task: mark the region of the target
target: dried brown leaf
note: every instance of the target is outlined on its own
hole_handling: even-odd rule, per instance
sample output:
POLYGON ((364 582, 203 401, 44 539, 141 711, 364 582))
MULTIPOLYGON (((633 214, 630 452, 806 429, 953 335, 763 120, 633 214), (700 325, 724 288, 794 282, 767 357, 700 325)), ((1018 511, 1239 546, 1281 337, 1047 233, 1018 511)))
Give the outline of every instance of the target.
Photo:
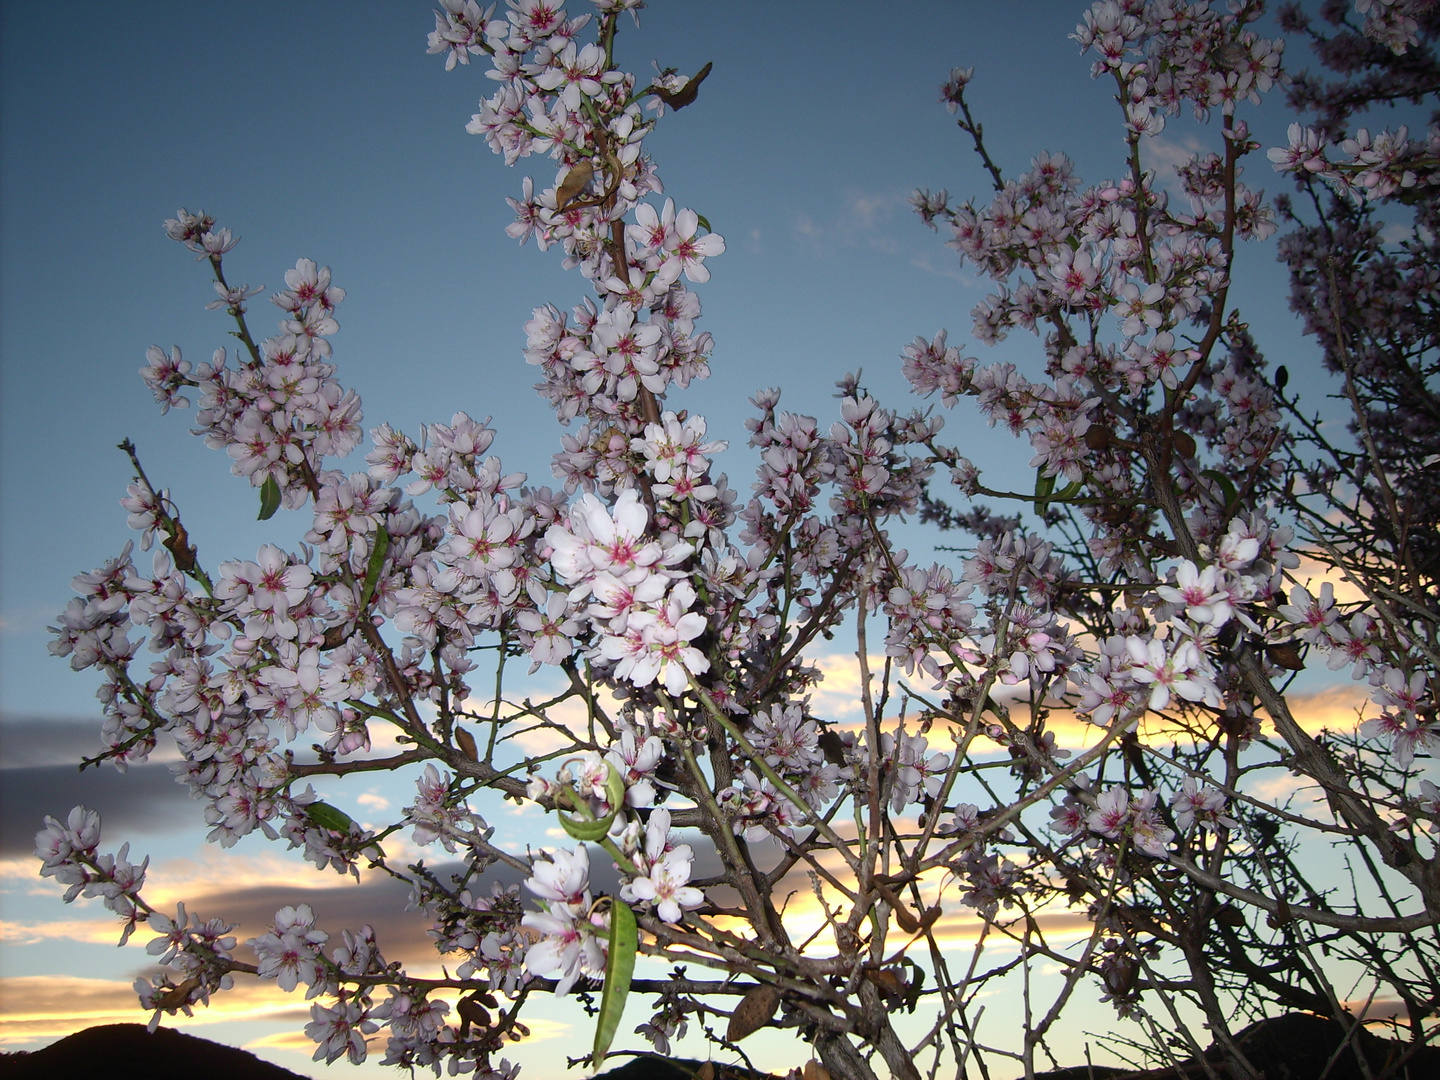
POLYGON ((1215 920, 1222 925, 1230 927, 1240 927, 1245 925, 1245 918, 1242 912, 1235 906, 1227 904, 1218 909, 1215 914, 1215 920))
POLYGON ((593 163, 588 159, 581 159, 566 174, 556 192, 556 210, 564 209, 567 204, 577 198, 590 182, 594 172, 593 163))
POLYGON ((905 986, 903 978, 893 969, 867 969, 864 973, 866 978, 878 987, 882 994, 888 997, 899 996, 903 993, 905 986))
POLYGON ((1305 663, 1299 651, 1292 642, 1283 642, 1267 647, 1266 653, 1272 663, 1283 669, 1293 671, 1299 671, 1304 669, 1305 663))

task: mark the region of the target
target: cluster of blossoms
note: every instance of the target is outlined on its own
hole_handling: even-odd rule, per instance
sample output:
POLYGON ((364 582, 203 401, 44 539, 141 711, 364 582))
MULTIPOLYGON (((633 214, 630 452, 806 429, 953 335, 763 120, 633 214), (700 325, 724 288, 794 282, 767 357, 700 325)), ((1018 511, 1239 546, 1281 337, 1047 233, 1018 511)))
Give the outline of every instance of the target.
POLYGON ((1417 17, 1421 15, 1429 5, 1425 0, 1355 0, 1355 11, 1364 16, 1363 31, 1367 37, 1383 45, 1396 54, 1403 54, 1412 46, 1418 44, 1416 33, 1418 26, 1417 17))
MULTIPOLYGON (((1417 751, 1440 749, 1440 722, 1437 718, 1436 702, 1427 673, 1417 667, 1408 670, 1384 661, 1386 642, 1375 619, 1364 610, 1354 610, 1346 620, 1330 582, 1323 582, 1317 596, 1298 584, 1291 589, 1288 604, 1278 605, 1278 613, 1284 621, 1272 631, 1277 640, 1314 647, 1324 655, 1331 671, 1349 666, 1353 680, 1365 680, 1373 687, 1372 700, 1380 708, 1380 715, 1361 723, 1359 731, 1363 737, 1387 742, 1394 761, 1402 769, 1410 769, 1417 751)), ((1407 652, 1411 644, 1406 640, 1401 647, 1407 652)))
POLYGON ((582 844, 572 852, 561 850, 552 853, 549 859, 536 861, 525 887, 544 902, 544 910, 526 912, 522 924, 536 933, 537 938, 527 950, 525 962, 529 972, 544 976, 556 976, 556 992, 564 995, 583 974, 599 975, 604 973, 606 956, 599 931, 605 928, 605 917, 596 912, 590 889, 588 848, 582 844))
POLYGON ((1341 142, 1338 148, 1341 156, 1331 157, 1333 151, 1319 131, 1296 122, 1289 125, 1287 146, 1271 149, 1267 154, 1279 171, 1313 175, 1336 190, 1357 200, 1384 199, 1403 191, 1433 186, 1440 171, 1440 126, 1432 125, 1424 139, 1411 139, 1405 126, 1372 134, 1363 127, 1341 142))
MULTIPOLYGON (((882 903, 907 934, 931 930, 905 906, 904 886, 943 872, 987 923, 1058 898, 1096 919, 1096 955, 1083 960, 1122 1013, 1140 1009, 1138 973, 1159 946, 1144 920, 1182 894, 1171 882, 1160 906, 1145 899, 1160 864, 1183 876, 1197 850, 1232 857, 1239 755, 1256 747, 1256 708, 1276 710, 1287 647, 1311 644, 1371 683, 1382 715, 1361 728, 1402 772, 1440 740, 1427 673, 1399 664, 1372 615, 1286 585, 1299 563, 1278 512, 1282 420, 1273 384, 1226 301, 1236 240, 1264 240, 1275 228, 1261 195, 1236 180, 1255 144, 1235 112, 1277 82, 1282 45, 1252 32, 1262 5, 1099 0, 1074 36, 1119 92, 1130 173, 1085 187, 1064 155, 1043 154, 984 207, 918 192, 913 205, 997 290, 971 313, 981 343, 1027 329, 1043 341, 1044 373, 962 356, 943 331, 904 348, 903 371, 917 395, 972 401, 990 424, 1029 442, 1041 536, 980 508, 955 516, 931 494, 941 476, 966 496, 993 495, 931 410, 891 411, 846 375, 833 424, 779 409, 780 390, 758 392, 747 428, 759 461, 748 499, 711 468, 726 444, 665 397, 706 376, 712 347, 694 292, 726 245, 700 215, 667 199, 643 144, 661 116, 692 101, 706 72, 641 82, 612 59, 617 22, 638 0, 596 0, 596 15, 569 16, 552 0, 507 0, 504 10, 445 0, 429 44, 450 69, 487 56, 496 88, 469 126, 510 164, 549 155, 554 183, 524 179, 509 236, 559 251, 595 292, 567 313, 547 303, 526 322, 524 354, 565 431, 546 488, 490 455, 496 431, 462 411, 411 436, 381 424, 356 474, 326 464, 359 446, 360 400, 336 382, 330 338, 343 292, 309 259, 285 273, 280 334, 252 347, 244 304, 257 290, 227 285, 222 269, 235 238, 208 217, 181 212, 166 231, 209 264, 246 352, 195 367, 154 347, 142 374, 164 412, 199 392, 198 433, 261 492, 262 515, 311 505, 302 551, 268 545, 207 575, 167 493, 139 474, 123 504, 153 563, 148 576, 124 553, 76 582, 51 649, 102 674, 108 758, 142 762, 167 732, 182 751, 177 773, 204 802, 212 839, 228 846, 254 830, 301 848, 314 864, 358 875, 363 859, 409 881, 441 952, 458 954, 459 1005, 438 996, 456 982, 413 979, 383 958, 368 926, 332 944, 307 905, 283 908, 241 966, 226 923, 160 916, 139 899, 146 866, 98 853, 98 818, 79 811, 36 837, 45 873, 162 935, 150 947, 170 973, 137 989, 156 1016, 202 1002, 243 970, 311 997, 316 1059, 362 1061, 380 1028, 389 1028, 386 1063, 514 1078, 494 1052, 524 1032, 512 1009, 494 1018, 496 992, 521 1000, 543 979, 558 995, 624 968, 616 954, 672 941, 776 998, 804 985, 797 1025, 826 1010, 871 1041, 897 1076, 914 1073, 883 1008, 854 1020, 861 989, 917 986, 865 959, 855 932, 882 903), (422 764, 414 798, 392 830, 368 831, 296 781, 372 768, 372 727, 407 745, 390 766, 422 764), (810 874, 839 956, 818 958, 792 940, 749 846, 765 842, 810 874), (812 707, 820 674, 803 652, 853 619, 860 625, 862 731, 812 707), (467 801, 482 786, 554 811, 577 846, 519 858, 467 801), (477 706, 470 680, 485 650, 556 669, 569 686, 548 704, 477 706), (1185 108, 1223 117, 1223 154, 1197 154, 1178 170, 1179 196, 1143 167, 1145 142, 1185 108), (947 515, 979 537, 958 567, 912 560, 886 530, 907 515, 947 515), (398 829, 463 861, 458 875, 391 867, 381 842, 398 829), (1090 749, 1062 750, 1048 718, 1060 708, 1089 721, 1090 749), (701 827, 725 871, 695 884, 696 848, 671 829, 701 827), (531 721, 563 749, 515 762, 503 758, 531 721), (1012 789, 996 790, 974 765, 983 733, 1012 789), (863 624, 884 619, 883 672, 871 672, 863 624), (483 876, 503 861, 539 908, 483 876), (612 896, 590 874, 598 851, 619 871, 612 896), (139 675, 132 629, 144 629, 156 660, 139 675), (1151 736, 1158 721, 1185 732, 1167 754, 1151 736), (1053 843, 1018 819, 1047 807, 1053 843), (588 723, 563 722, 546 710, 579 703, 588 723), (979 783, 995 806, 961 801, 961 785, 979 783), (849 799, 859 840, 836 830, 849 799), (754 940, 730 929, 739 903, 754 940), (855 878, 827 893, 842 860, 855 878)), ((1273 160, 1385 196, 1419 182, 1421 151, 1397 137, 1356 136, 1349 172, 1292 131, 1292 149, 1273 160)), ((697 1007, 675 992, 639 1030, 664 1054, 697 1007)), ((1393 41, 1404 37, 1405 2, 1366 5, 1393 41)), ((941 93, 980 145, 958 68, 941 93)), ((1404 805, 1436 816, 1433 784, 1404 805)))
POLYGON ((690 642, 706 629, 705 617, 691 611, 697 595, 682 571, 671 569, 691 555, 694 547, 669 532, 657 540, 647 540, 648 513, 635 488, 621 493, 612 513, 593 495, 584 495, 569 514, 569 529, 557 522, 545 534, 558 580, 571 587, 570 603, 591 599, 584 616, 600 630, 595 655, 616 664, 615 675, 642 687, 659 680, 672 695, 685 692, 689 675, 707 671, 710 663, 690 642))
MULTIPOLYGON (((201 396, 196 425, 210 447, 225 450, 234 461, 232 470, 260 488, 268 479, 278 484, 284 506, 297 509, 309 499, 311 482, 321 457, 347 455, 362 440, 360 399, 337 383, 329 338, 340 328, 333 314, 346 292, 331 284, 330 269, 303 258, 285 276, 287 288, 270 299, 286 313, 279 334, 251 347, 235 369, 228 367, 226 350, 217 350, 209 363, 192 370, 176 347, 168 354, 152 346, 140 374, 164 410, 191 404, 181 390, 193 386, 201 396)), ((165 223, 167 234, 212 263, 217 271, 216 289, 220 299, 211 304, 237 316, 245 312, 245 301, 261 290, 228 286, 218 271, 221 258, 238 242, 227 229, 216 229, 212 218, 183 211, 165 223)))
MULTIPOLYGON (((1290 643, 1298 638, 1329 650, 1332 668, 1354 663, 1356 678, 1369 677, 1382 712, 1357 732, 1387 748, 1389 764, 1405 771, 1417 752, 1440 744, 1423 664, 1383 665, 1381 627, 1358 603, 1343 624, 1299 587, 1285 605, 1294 531, 1277 521, 1278 490, 1246 503, 1226 475, 1281 480, 1285 465, 1275 450, 1284 439, 1278 396, 1243 328, 1222 319, 1235 241, 1264 239, 1276 228, 1258 193, 1238 182, 1240 159, 1258 149, 1235 112, 1275 83, 1282 42, 1258 39, 1249 29, 1261 5, 1235 3, 1225 15, 1198 4, 1094 3, 1075 39, 1099 56, 1093 71, 1116 81, 1134 164, 1130 177, 1083 188, 1063 155, 1044 154, 1019 178, 1005 182, 994 169, 996 194, 988 206, 952 206, 947 193, 917 192, 911 202, 927 226, 946 229, 960 258, 1002 286, 973 311, 975 338, 990 343, 1021 327, 1043 339, 1047 377, 1033 381, 1007 362, 985 366, 949 344, 944 334, 915 340, 904 352, 904 372, 917 394, 938 395, 945 408, 970 397, 988 418, 1031 441, 1040 507, 1069 504, 1074 552, 1104 575, 1122 574, 1134 586, 1102 612, 1073 603, 1076 577, 1054 573, 1050 587, 1028 588, 1012 536, 995 533, 981 514, 959 519, 982 536, 964 579, 1010 600, 1008 646, 1021 645, 1000 681, 1031 679, 1032 690, 1065 679, 1077 714, 1129 739, 1149 714, 1192 710, 1247 743, 1257 733, 1250 677, 1236 658, 1235 641, 1270 641, 1260 668, 1272 674, 1300 666, 1290 643), (1182 213, 1142 166, 1144 142, 1187 102, 1199 117, 1219 109, 1224 119, 1224 154, 1197 154, 1177 172, 1189 208, 1182 213), (1086 624, 1097 645, 1084 652, 1067 643, 1065 627, 1086 624), (1153 541, 1157 516, 1189 544, 1153 541), (1150 500, 1156 484, 1172 488, 1171 498, 1150 500), (1156 564, 1182 555, 1163 578, 1156 564), (1229 357, 1209 354, 1217 343, 1229 344, 1229 357), (1187 340, 1185 323, 1198 322, 1202 331, 1187 340)), ((1112 857, 1118 841, 1156 860, 1185 851, 1195 832, 1239 829, 1220 788, 1181 774, 1168 801, 1152 784, 1093 792, 1087 777, 1078 775, 1052 814, 1054 829, 1112 857)), ((1343 146, 1352 162, 1340 169, 1323 161, 1317 137, 1296 127, 1290 137, 1313 153, 1270 151, 1277 168, 1301 167, 1379 198, 1433 182, 1434 147, 1359 131, 1343 146)), ((1014 897, 1020 872, 990 853, 970 855, 958 874, 975 896, 1014 897)), ((990 494, 972 463, 933 439, 927 443, 963 495, 990 494)), ((940 93, 962 129, 981 142, 964 97, 974 72, 957 68, 940 93)), ((1000 641, 981 637, 977 653, 947 649, 959 663, 993 663, 1000 641)), ((991 725, 1014 755, 1042 746, 991 725)), ((921 593, 919 574, 894 599, 921 593)), ((1400 641, 1399 653, 1414 656, 1419 643, 1400 641)), ((1066 874, 1095 864, 1079 856, 1066 874)), ((909 664, 904 644, 890 655, 909 664)), ((968 619, 935 620, 953 629, 968 619)))
POLYGON ((47 815, 44 828, 36 837, 36 854, 41 860, 41 876, 50 877, 67 886, 64 901, 69 903, 79 896, 102 898, 105 906, 126 919, 121 942, 125 942, 145 913, 137 903, 149 864, 148 857, 138 867, 128 861, 128 843, 115 856, 98 854, 100 838, 100 817, 96 812, 76 806, 63 823, 47 815))

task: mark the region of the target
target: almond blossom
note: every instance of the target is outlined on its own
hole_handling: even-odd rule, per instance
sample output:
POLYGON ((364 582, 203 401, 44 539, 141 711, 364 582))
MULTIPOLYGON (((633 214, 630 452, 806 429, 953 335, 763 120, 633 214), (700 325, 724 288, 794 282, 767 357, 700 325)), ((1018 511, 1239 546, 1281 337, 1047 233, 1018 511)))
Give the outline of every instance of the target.
MULTIPOLYGON (((713 424, 680 401, 712 363, 698 295, 727 246, 697 211, 666 197, 648 136, 694 99, 710 69, 640 76, 616 62, 619 19, 638 0, 601 0, 579 15, 550 0, 443 0, 427 47, 452 70, 484 57, 490 81, 468 129, 523 175, 506 235, 557 257, 588 295, 531 307, 521 351, 561 429, 548 488, 491 454, 496 429, 463 411, 411 433, 376 425, 359 474, 341 468, 363 437, 360 397, 336 380, 339 289, 329 269, 306 257, 284 271, 276 334, 252 333, 249 286, 228 284, 233 233, 183 209, 164 229, 214 273, 214 302, 236 340, 202 364, 152 345, 140 376, 163 413, 196 399, 196 433, 259 493, 261 516, 309 507, 298 554, 268 543, 253 558, 206 563, 166 489, 152 486, 137 458, 123 507, 150 561, 123 554, 77 579, 50 649, 99 675, 105 757, 122 767, 169 747, 216 843, 283 838, 319 869, 402 878, 447 967, 437 980, 384 960, 371 927, 343 931, 332 953, 309 905, 285 906, 251 945, 255 968, 234 960, 228 923, 156 912, 141 896, 150 863, 99 850, 99 817, 80 808, 36 834, 41 873, 118 914, 126 936, 147 921, 162 970, 135 987, 153 1017, 198 1006, 244 973, 307 989, 316 1059, 361 1061, 384 1030, 387 1064, 514 1079, 494 1050, 525 1034, 519 1004, 542 989, 598 996, 607 1019, 622 1010, 629 951, 684 954, 682 967, 638 976, 659 998, 641 1032, 663 1051, 723 995, 773 995, 775 1024, 812 1039, 825 1071, 848 1080, 942 1068, 954 1047, 986 1053, 970 1002, 1011 970, 1056 963, 1066 999, 1089 981, 1124 1015, 1225 1016, 1249 958, 1274 946, 1216 903, 1270 912, 1289 943, 1353 936, 1367 974, 1419 1001, 1384 937, 1401 907, 1320 901, 1269 878, 1295 869, 1269 857, 1317 825, 1338 843, 1370 846, 1428 919, 1439 902, 1411 815, 1433 815, 1436 789, 1411 768, 1438 746, 1426 606, 1312 595, 1294 581, 1301 554, 1326 553, 1326 519, 1296 500, 1295 464, 1341 428, 1311 425, 1259 350, 1230 285, 1243 249, 1288 218, 1238 178, 1257 150, 1244 110, 1282 80, 1282 41, 1259 36, 1261 5, 1098 0, 1073 35, 1117 106, 1117 173, 1082 179, 1077 158, 1045 151, 1011 175, 994 164, 966 95, 983 73, 954 68, 940 98, 978 152, 993 189, 961 205, 946 191, 916 192, 910 203, 969 275, 990 279, 970 318, 980 344, 1032 336, 1033 355, 980 361, 931 326, 899 352, 902 376, 935 407, 891 408, 858 373, 840 375, 828 415, 800 415, 769 388, 751 398, 752 481, 721 475, 713 424), (1369 681, 1379 713, 1352 732, 1312 736, 1290 709, 1298 640, 1369 681), (1016 946, 1015 962, 958 976, 935 960, 956 901, 1016 946), (496 795, 552 817, 577 846, 543 853, 503 836, 470 807, 496 795), (361 827, 340 804, 375 769, 403 770, 416 793, 387 827, 361 827), (995 439, 1018 438, 1021 487, 983 475, 969 456, 982 416, 995 439), (1295 773, 1329 797, 1304 813, 1273 803, 1258 780, 1295 773), (1083 959, 1046 945, 1044 918, 1094 923, 1083 959), (1185 111, 1203 142, 1167 173, 1162 131, 1185 111), (910 539, 915 519, 968 534, 954 549, 910 539), (918 1046, 896 1015, 943 1003, 918 1046), (398 841, 445 848, 445 865, 409 864, 398 841), (1079 746, 1060 748, 1070 714, 1089 722, 1079 746)), ((1429 190, 1436 137, 1360 129, 1344 139, 1297 124, 1271 162, 1371 203, 1429 190)), ((1369 253, 1306 330, 1326 336, 1337 305, 1392 292, 1430 303, 1428 236, 1415 232, 1408 269, 1371 281, 1369 253)), ((1366 484, 1355 504, 1381 514, 1385 487, 1411 476, 1343 452, 1334 475, 1302 472, 1307 486, 1366 484)), ((1410 47, 1431 39, 1410 0, 1359 4, 1378 38, 1410 47)), ((1316 971, 1273 967, 1261 994, 1312 993, 1316 971)), ((1352 380, 1378 365, 1371 334, 1336 364, 1352 380)), ((1025 1032, 1024 1071, 1032 1073, 1052 1016, 1025 1032)), ((1344 558, 1384 561, 1347 534, 1344 558)))

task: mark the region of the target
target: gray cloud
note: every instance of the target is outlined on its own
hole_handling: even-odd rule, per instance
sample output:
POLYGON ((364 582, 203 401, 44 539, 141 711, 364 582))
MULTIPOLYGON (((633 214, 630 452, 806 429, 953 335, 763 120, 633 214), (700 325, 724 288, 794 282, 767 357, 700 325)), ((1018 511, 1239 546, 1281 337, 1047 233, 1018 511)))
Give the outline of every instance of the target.
POLYGON ((84 718, 56 718, 0 717, 0 770, 46 765, 78 765, 82 757, 93 756, 103 749, 100 736, 102 722, 98 717, 84 718))
POLYGON ((34 837, 47 814, 63 821, 73 806, 83 805, 100 812, 105 836, 135 838, 169 832, 199 821, 197 804, 192 803, 187 789, 176 782, 168 767, 162 764, 134 765, 123 775, 107 764, 80 773, 74 764, 0 769, 0 856, 26 855, 34 850, 34 837))
POLYGON ((109 763, 79 771, 79 761, 102 751, 99 718, 56 718, 6 717, 0 720, 0 856, 24 855, 34 850, 34 834, 42 828, 46 814, 63 820, 73 807, 81 804, 100 812, 106 837, 135 838, 165 834, 201 820, 185 786, 177 783, 167 765, 157 760, 132 766, 123 774, 109 763))

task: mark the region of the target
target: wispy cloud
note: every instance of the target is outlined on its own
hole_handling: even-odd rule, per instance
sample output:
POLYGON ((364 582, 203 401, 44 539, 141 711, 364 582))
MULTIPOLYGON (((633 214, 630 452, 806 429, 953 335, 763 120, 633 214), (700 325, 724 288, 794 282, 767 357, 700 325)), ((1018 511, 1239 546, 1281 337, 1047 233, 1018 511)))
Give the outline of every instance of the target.
POLYGON ((1375 998, 1373 999, 1354 999, 1341 1002, 1342 1007, 1351 1014, 1365 1021, 1383 1020, 1408 1017, 1408 1008, 1402 1000, 1391 998, 1375 998))
POLYGON ((1385 243, 1395 244, 1415 238, 1416 232, 1413 223, 1399 222, 1389 222, 1382 227, 1380 237, 1385 243))
POLYGON ((1178 174, 1178 169, 1192 157, 1206 153, 1210 149, 1194 133, 1186 133, 1178 137, 1163 134, 1146 140, 1142 144, 1142 156, 1146 165, 1154 167, 1160 176, 1174 179, 1178 174))
POLYGON ((892 255, 900 253, 901 247, 894 234, 896 230, 892 224, 897 214, 906 208, 905 199, 898 194, 886 192, 867 192, 852 188, 842 192, 840 205, 830 212, 818 217, 802 210, 794 217, 793 230, 805 248, 815 257, 827 257, 846 249, 867 249, 892 255))
MULTIPOLYGON (((1308 693, 1287 695, 1287 701, 1291 711, 1302 728, 1311 735, 1318 735, 1322 732, 1353 732, 1369 701, 1368 685, 1348 682, 1308 693)), ((1317 662, 1312 654, 1311 663, 1317 662)))
POLYGON ((1143 165, 1147 168, 1154 169, 1158 186, 1164 189, 1175 199, 1182 200, 1182 206, 1189 208, 1188 200, 1179 181, 1178 169, 1196 155, 1201 155, 1213 150, 1192 133, 1185 133, 1178 136, 1164 134, 1143 140, 1141 149, 1143 165))
POLYGON ((36 922, 0 920, 0 942, 8 946, 32 945, 48 941, 59 941, 114 945, 118 941, 119 929, 115 919, 109 912, 97 913, 95 918, 77 918, 36 922))
POLYGON ((983 287, 978 278, 964 273, 959 268, 958 260, 953 257, 942 262, 931 252, 916 253, 910 260, 910 265, 926 273, 955 281, 966 287, 983 287))

